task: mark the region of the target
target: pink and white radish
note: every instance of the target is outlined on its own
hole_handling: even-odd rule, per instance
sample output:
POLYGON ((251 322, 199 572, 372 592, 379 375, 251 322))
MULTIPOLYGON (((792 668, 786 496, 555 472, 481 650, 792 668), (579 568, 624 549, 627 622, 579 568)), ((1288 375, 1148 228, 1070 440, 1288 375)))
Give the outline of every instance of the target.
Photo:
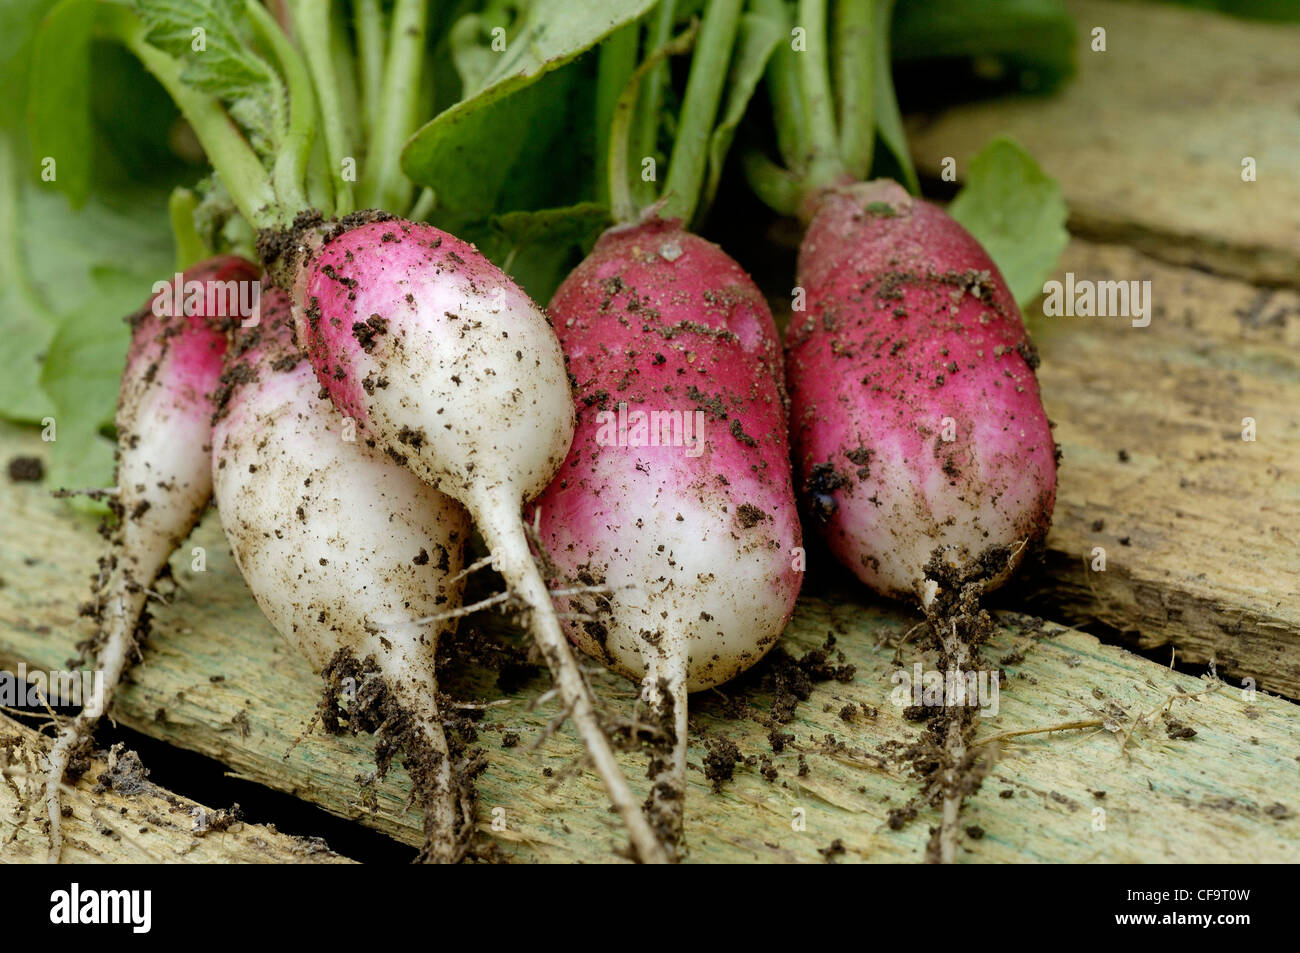
MULTIPOLYGON (((788 328, 787 368, 797 483, 819 528, 837 556, 871 587, 886 595, 918 601, 926 613, 944 671, 971 672, 990 626, 978 597, 1003 583, 1031 548, 1041 545, 1049 528, 1056 490, 1055 447, 1034 376, 1035 359, 1015 302, 995 264, 977 242, 941 209, 913 197, 889 180, 827 190, 821 197, 799 253, 798 285, 806 290, 807 313, 788 328)), ((961 804, 969 788, 973 708, 949 705, 930 722, 929 730, 948 757, 936 789, 942 793, 942 818, 926 855, 947 864, 955 859, 961 804)))
MULTIPOLYGON (((1013 297, 992 259, 954 219, 887 180, 869 181, 877 144, 915 192, 917 186, 892 85, 889 51, 891 4, 838 3, 831 18, 824 2, 800 3, 799 24, 808 41, 802 53, 778 43, 765 69, 779 165, 757 147, 745 154, 744 171, 756 194, 780 213, 799 216, 808 227, 799 255, 795 298, 806 297, 787 330, 787 371, 797 486, 815 524, 839 559, 877 592, 920 603, 943 669, 965 674, 978 665, 979 645, 992 627, 979 596, 1003 583, 1047 533, 1056 494, 1055 448, 1033 373, 1034 357, 1013 297)), ((948 703, 928 720, 932 744, 917 769, 927 780, 926 798, 943 801, 941 825, 934 828, 926 858, 947 863, 955 859, 961 803, 980 784, 969 742, 977 718, 969 705, 948 703)), ((785 29, 794 25, 782 0, 755 0, 761 13, 785 29)))
POLYGON ((573 412, 562 352, 545 314, 503 273, 469 245, 435 228, 373 213, 323 228, 306 222, 295 234, 262 241, 263 251, 283 286, 293 288, 296 327, 319 378, 337 408, 372 435, 393 459, 468 508, 510 590, 529 612, 530 626, 587 749, 627 827, 638 859, 663 862, 667 855, 641 813, 596 716, 591 694, 562 632, 551 599, 529 549, 521 516, 522 504, 544 490, 565 457, 573 436, 573 412))
MULTIPOLYGON (((808 227, 799 252, 796 285, 805 299, 787 331, 787 371, 797 488, 834 553, 869 586, 884 594, 931 606, 941 588, 978 583, 988 590, 1002 583, 1047 530, 1055 495, 1055 450, 1032 369, 1032 352, 1015 302, 991 257, 953 218, 886 179, 867 182, 878 140, 914 186, 890 79, 888 47, 891 4, 840 4, 830 20, 824 3, 800 6, 800 20, 809 41, 805 56, 779 43, 766 69, 781 168, 755 149, 746 154, 745 173, 757 194, 776 209, 799 216, 808 227)), ((756 0, 764 14, 789 27, 789 9, 777 0, 756 0)))
POLYGON ((424 859, 449 863, 461 859, 473 829, 472 783, 463 782, 443 728, 435 665, 438 636, 454 630, 463 584, 459 579, 470 526, 464 508, 349 432, 342 415, 320 393, 312 368, 293 342, 288 296, 274 289, 263 298, 261 326, 248 330, 225 374, 229 395, 213 428, 212 467, 215 497, 232 553, 259 606, 279 632, 334 684, 353 679, 346 716, 351 730, 377 729, 381 772, 395 751, 402 753, 426 816, 424 859))
POLYGON ((144 617, 149 591, 173 552, 197 523, 211 496, 209 450, 213 401, 226 349, 226 322, 248 316, 237 313, 242 297, 236 283, 255 281, 259 270, 245 259, 229 256, 208 260, 184 272, 178 294, 171 287, 154 295, 131 319, 133 330, 116 411, 117 445, 116 492, 108 498, 116 521, 108 532, 109 552, 101 561, 94 602, 97 630, 93 645, 96 667, 103 672, 103 694, 62 728, 49 754, 44 796, 50 823, 50 862, 57 862, 62 849, 60 788, 72 758, 80 756, 100 715, 110 707, 118 683, 140 649, 147 627, 144 617))
MULTIPOLYGON (((698 26, 671 40, 672 7, 666 6, 646 39, 650 53, 632 72, 609 117, 608 194, 616 222, 554 295, 550 309, 575 382, 578 426, 569 458, 534 509, 541 541, 560 573, 609 588, 600 599, 569 597, 579 619, 568 624, 570 636, 589 654, 642 684, 641 696, 660 731, 651 755, 649 815, 661 837, 676 848, 682 840, 689 691, 714 686, 740 673, 772 647, 790 617, 801 581, 796 568, 801 537, 791 484, 779 342, 768 306, 748 275, 725 252, 684 228, 715 185, 733 126, 759 77, 742 55, 732 82, 725 82, 739 36, 756 37, 741 25, 742 0, 709 0, 698 26), (658 115, 664 58, 693 48, 694 52, 662 194, 632 174, 631 139, 652 147, 662 117, 658 115)), ((615 76, 628 66, 620 45, 603 47, 599 72, 615 76)))
POLYGON ((1055 448, 1033 371, 1035 360, 1018 310, 996 266, 978 243, 940 208, 909 196, 897 183, 881 180, 830 191, 821 201, 800 249, 797 284, 805 290, 807 310, 789 326, 787 366, 797 484, 832 551, 876 592, 930 605, 940 587, 979 580, 987 591, 1003 583, 1030 547, 1042 542, 1050 523, 1056 484, 1055 448))
POLYGON ((644 223, 610 229, 556 293, 549 307, 575 383, 577 431, 564 467, 534 505, 543 547, 567 578, 608 585, 611 594, 563 599, 587 621, 567 621, 568 634, 586 653, 643 685, 642 695, 667 737, 667 755, 652 766, 651 818, 664 838, 675 844, 681 837, 687 734, 687 694, 725 682, 756 662, 775 643, 792 612, 801 581, 792 556, 801 539, 791 484, 779 342, 768 304, 746 273, 719 248, 671 222, 652 217, 644 223))

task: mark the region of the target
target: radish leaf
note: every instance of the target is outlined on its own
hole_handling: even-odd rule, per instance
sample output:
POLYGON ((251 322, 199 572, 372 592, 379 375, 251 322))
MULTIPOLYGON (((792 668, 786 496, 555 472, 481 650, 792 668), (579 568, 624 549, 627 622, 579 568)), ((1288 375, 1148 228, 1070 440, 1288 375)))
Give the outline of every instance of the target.
POLYGON ((271 154, 285 133, 282 102, 283 87, 278 75, 254 47, 242 4, 234 0, 137 0, 136 6, 148 30, 147 42, 186 63, 181 75, 182 82, 225 101, 231 116, 248 131, 254 149, 264 157, 271 154))
MULTIPOLYGON (((492 70, 480 77, 477 66, 469 66, 469 78, 479 89, 426 124, 409 140, 402 157, 402 168, 414 182, 438 190, 440 208, 464 219, 483 218, 504 208, 499 202, 522 155, 546 155, 535 143, 540 134, 552 134, 559 124, 549 120, 547 114, 573 96, 560 79, 539 91, 539 80, 568 63, 620 27, 641 16, 653 6, 653 0, 538 0, 528 6, 518 30, 505 38, 505 49, 496 52, 492 70)), ((462 62, 475 62, 462 45, 473 38, 468 30, 464 36, 456 32, 462 62)), ((552 188, 545 163, 531 177, 540 185, 552 188)), ((547 204, 545 200, 512 204, 513 208, 547 204)))
POLYGON ((1060 187, 1017 142, 1007 137, 997 137, 971 159, 964 187, 948 208, 949 214, 968 230, 984 247, 997 265, 1019 305, 1023 307, 1041 294, 1043 282, 1052 274, 1069 238, 1065 226, 1067 210, 1060 187))
POLYGON ((29 86, 28 115, 32 146, 32 161, 41 163, 40 172, 52 171, 54 186, 78 206, 85 202, 91 188, 91 168, 95 151, 92 144, 90 97, 90 45, 98 4, 97 0, 64 0, 46 16, 36 36, 32 54, 32 73, 29 86))

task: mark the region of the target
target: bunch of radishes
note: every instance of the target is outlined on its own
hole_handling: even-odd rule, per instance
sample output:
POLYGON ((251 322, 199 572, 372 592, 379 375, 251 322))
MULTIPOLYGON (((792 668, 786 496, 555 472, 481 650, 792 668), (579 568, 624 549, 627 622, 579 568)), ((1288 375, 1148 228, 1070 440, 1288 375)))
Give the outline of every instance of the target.
MULTIPOLYGON (((606 167, 615 222, 553 296, 548 315, 476 248, 432 226, 379 211, 351 213, 353 191, 392 206, 412 199, 389 150, 414 129, 413 105, 391 90, 360 185, 319 188, 301 162, 319 114, 331 156, 346 149, 329 69, 330 25, 308 1, 294 5, 307 62, 256 3, 248 16, 287 78, 285 141, 257 156, 226 118, 222 101, 184 85, 175 50, 144 30, 166 26, 167 4, 140 2, 141 22, 126 7, 113 12, 113 29, 180 102, 242 217, 261 232, 257 249, 268 284, 256 321, 148 309, 135 334, 119 404, 118 521, 100 587, 98 658, 113 686, 129 660, 148 589, 213 492, 235 560, 268 619, 328 680, 335 716, 379 734, 381 765, 401 753, 426 813, 425 859, 453 862, 465 854, 475 823, 471 771, 446 732, 435 667, 436 643, 469 608, 459 605, 472 520, 508 590, 487 602, 510 605, 524 617, 641 862, 674 860, 682 844, 689 692, 721 684, 753 664, 775 643, 795 607, 803 565, 796 493, 837 556, 877 592, 920 602, 954 666, 969 663, 969 646, 954 626, 958 598, 1001 583, 1046 531, 1056 486, 1053 450, 1017 309, 992 261, 958 224, 891 182, 853 183, 867 174, 859 135, 847 125, 829 154, 821 106, 809 116, 810 140, 784 135, 808 230, 798 263, 807 306, 790 323, 784 363, 773 315, 749 276, 719 248, 688 231, 719 157, 700 148, 724 113, 740 116, 759 76, 723 88, 742 23, 742 0, 711 0, 698 27, 671 42, 672 4, 646 24, 613 114, 606 167), (570 644, 635 680, 650 718, 651 793, 643 810, 625 779, 570 644), (634 129, 656 129, 663 56, 696 45, 663 192, 646 191, 627 166, 634 129)), ((57 858, 60 779, 99 712, 86 712, 64 730, 52 754, 47 799, 57 858)), ((421 40, 425 4, 398 1, 392 19, 390 67, 421 40)), ((197 281, 258 280, 252 263, 222 258, 192 270, 197 281)), ((778 107, 792 69, 779 52, 769 68, 778 107)), ((815 62, 801 74, 807 103, 823 105, 815 62)))

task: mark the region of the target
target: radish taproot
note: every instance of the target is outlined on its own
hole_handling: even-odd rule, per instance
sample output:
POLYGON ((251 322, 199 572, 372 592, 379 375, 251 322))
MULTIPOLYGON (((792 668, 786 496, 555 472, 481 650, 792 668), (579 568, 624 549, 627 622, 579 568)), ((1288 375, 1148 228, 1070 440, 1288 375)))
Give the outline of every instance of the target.
POLYGON ((597 716, 592 696, 562 631, 551 598, 531 553, 521 516, 522 505, 545 489, 567 454, 573 435, 574 416, 563 356, 547 317, 508 277, 470 245, 436 228, 367 212, 334 224, 303 218, 294 230, 263 235, 261 253, 282 287, 293 289, 296 332, 333 404, 375 438, 391 458, 468 508, 512 594, 528 613, 531 630, 611 798, 625 822, 638 860, 659 863, 668 858, 632 795, 597 716))
POLYGON ((470 528, 464 508, 346 430, 343 416, 320 393, 312 367, 294 343, 288 296, 274 288, 263 297, 261 326, 243 331, 224 375, 223 400, 213 428, 212 463, 215 500, 236 563, 266 617, 330 684, 324 707, 328 726, 337 728, 335 711, 343 705, 349 730, 376 730, 378 767, 383 773, 394 754, 401 753, 426 815, 423 859, 452 863, 464 855, 474 824, 472 778, 464 777, 444 730, 435 667, 438 635, 454 630, 463 583, 459 578, 470 528))
POLYGON ((147 629, 146 604, 155 581, 178 545, 196 525, 211 496, 210 442, 213 401, 226 349, 228 321, 255 317, 241 312, 241 302, 254 303, 258 268, 240 257, 224 256, 195 265, 155 294, 130 320, 133 328, 116 411, 117 451, 115 489, 107 498, 116 521, 105 532, 110 548, 101 561, 91 611, 97 625, 92 647, 96 666, 103 674, 103 696, 87 704, 60 732, 49 754, 44 797, 49 818, 50 862, 57 862, 62 849, 60 785, 74 758, 80 758, 99 717, 109 708, 121 677, 140 651, 147 629))
POLYGON ((586 620, 565 620, 570 636, 586 653, 643 685, 642 695, 665 739, 652 771, 651 816, 662 837, 674 844, 680 839, 687 735, 687 694, 726 682, 757 661, 774 645, 792 612, 801 581, 793 550, 802 543, 791 484, 779 342, 768 304, 746 273, 717 246, 683 230, 678 222, 652 217, 643 223, 610 229, 558 290, 549 308, 576 383, 577 433, 565 464, 535 506, 542 546, 568 579, 610 587, 609 595, 568 597, 569 606, 586 620))

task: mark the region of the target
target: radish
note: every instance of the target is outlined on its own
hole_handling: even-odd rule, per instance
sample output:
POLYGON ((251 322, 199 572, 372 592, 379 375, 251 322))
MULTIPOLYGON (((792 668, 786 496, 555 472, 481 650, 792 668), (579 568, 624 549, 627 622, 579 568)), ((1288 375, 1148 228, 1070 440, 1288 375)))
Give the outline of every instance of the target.
POLYGON ((578 617, 566 621, 569 636, 588 654, 640 684, 660 740, 651 756, 649 813, 659 835, 676 847, 681 843, 688 729, 688 692, 710 688, 741 673, 771 649, 791 616, 802 578, 796 567, 801 535, 792 489, 779 341, 768 304, 747 274, 722 249, 684 230, 703 186, 704 156, 688 147, 709 138, 740 17, 740 2, 709 3, 701 26, 663 199, 641 212, 629 194, 626 145, 640 78, 683 41, 667 45, 646 59, 622 95, 611 133, 608 189, 620 223, 603 234, 588 257, 557 290, 549 307, 576 386, 577 432, 564 466, 534 507, 542 544, 560 573, 579 582, 608 585, 609 594, 561 599, 578 617))
MULTIPOLYGON (((978 647, 992 627, 977 598, 1005 582, 1029 550, 1042 546, 1050 523, 1056 488, 1055 446, 1032 369, 1037 364, 1017 307, 993 261, 964 229, 937 207, 911 197, 896 183, 880 180, 827 193, 800 247, 798 284, 807 291, 807 314, 789 327, 787 362, 797 479, 811 512, 832 551, 876 592, 919 602, 931 624, 942 670, 970 673, 979 666, 978 647)), ((967 792, 974 710, 966 702, 931 720, 930 731, 948 754, 949 772, 942 782, 943 820, 929 853, 935 861, 954 861, 961 802, 967 792)))
POLYGON ((687 735, 687 692, 714 687, 747 669, 774 645, 793 611, 801 580, 793 557, 802 540, 791 484, 778 340, 767 302, 743 270, 718 247, 683 230, 678 222, 651 218, 644 223, 608 231, 557 292, 549 307, 576 381, 577 432, 565 465, 535 505, 543 547, 568 578, 610 586, 611 594, 567 600, 587 620, 566 622, 570 637, 588 654, 642 684, 642 695, 667 739, 667 753, 653 766, 652 817, 662 836, 674 843, 680 839, 687 735))
POLYGON ((236 282, 255 282, 258 272, 253 264, 236 256, 213 258, 189 269, 181 277, 179 288, 160 290, 130 319, 133 329, 116 412, 117 444, 116 489, 107 497, 116 521, 106 533, 110 551, 101 560, 92 607, 98 628, 92 644, 96 665, 103 673, 104 693, 62 728, 49 754, 44 796, 50 822, 50 862, 57 862, 62 851, 60 788, 72 758, 81 756, 99 717, 110 707, 118 683, 140 649, 148 628, 144 610, 152 586, 175 549, 196 525, 212 494, 209 452, 213 406, 211 395, 217 385, 226 346, 224 319, 243 317, 232 304, 242 300, 236 282))
MULTIPOLYGON (((776 209, 801 216, 808 228, 799 252, 796 294, 805 298, 788 327, 786 368, 797 486, 812 521, 837 557, 877 593, 917 602, 926 614, 942 670, 964 676, 980 664, 978 648, 992 626, 978 599, 1004 582, 1046 535, 1056 497, 1056 451, 1033 372, 1036 362, 1018 308, 998 268, 977 241, 945 212, 912 196, 894 181, 857 182, 870 172, 876 130, 912 180, 890 82, 887 43, 891 4, 837 4, 832 38, 824 0, 804 0, 799 9, 809 48, 799 57, 780 47, 767 69, 778 143, 786 169, 753 152, 744 167, 755 191, 776 209), (836 88, 832 90, 828 50, 834 47, 836 88)), ((943 807, 926 855, 933 861, 954 861, 962 801, 980 785, 970 744, 976 714, 968 701, 951 699, 928 723, 937 758, 928 758, 932 795, 943 807)), ((777 0, 761 0, 770 16, 785 15, 777 0)))
POLYGON ((280 633, 328 678, 335 693, 346 678, 360 683, 346 711, 350 729, 377 728, 379 766, 382 773, 394 751, 401 751, 426 811, 424 859, 451 863, 462 858, 473 829, 473 787, 457 772, 442 723, 435 668, 438 635, 454 630, 463 582, 459 581, 470 523, 462 507, 377 451, 350 440, 340 413, 320 394, 311 366, 294 344, 288 296, 274 289, 264 297, 262 325, 249 331, 225 374, 229 395, 214 424, 212 458, 215 498, 234 559, 260 607, 280 633), (436 625, 421 624, 415 617, 434 617, 436 625))
POLYGON ((824 196, 800 249, 797 284, 806 290, 807 312, 790 323, 787 362, 797 483, 832 551, 866 583, 880 593, 931 605, 943 576, 971 580, 978 576, 987 591, 1005 582, 1030 546, 1042 543, 1050 523, 1056 484, 1055 447, 1032 370, 1035 362, 1017 307, 993 261, 964 229, 937 207, 911 197, 895 182, 880 180, 834 191, 824 196))

